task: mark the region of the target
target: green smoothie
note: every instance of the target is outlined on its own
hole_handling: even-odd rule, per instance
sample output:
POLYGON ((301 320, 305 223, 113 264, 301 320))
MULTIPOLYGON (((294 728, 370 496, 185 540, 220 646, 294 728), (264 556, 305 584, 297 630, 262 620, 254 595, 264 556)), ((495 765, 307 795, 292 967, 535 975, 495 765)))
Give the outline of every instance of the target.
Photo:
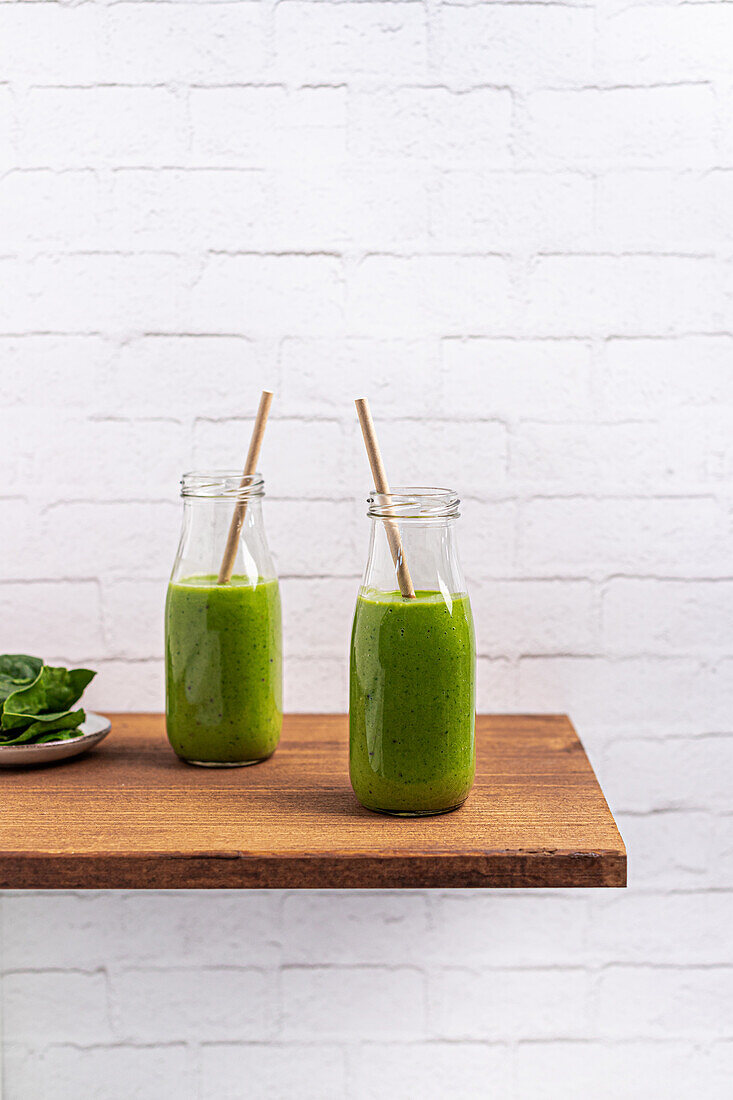
POLYGON ((217 585, 215 575, 191 576, 169 585, 166 606, 166 664, 167 734, 174 751, 186 761, 214 765, 240 765, 264 760, 273 753, 278 744, 282 721, 282 665, 281 608, 278 581, 260 579, 254 587, 248 578, 234 575, 228 585, 217 585))
POLYGON ((357 601, 352 634, 350 688, 350 778, 357 797, 366 808, 395 814, 418 815, 438 813, 459 807, 469 794, 475 772, 475 648, 473 620, 467 595, 446 596, 437 591, 417 591, 415 599, 404 599, 399 592, 384 593, 362 589, 357 601))

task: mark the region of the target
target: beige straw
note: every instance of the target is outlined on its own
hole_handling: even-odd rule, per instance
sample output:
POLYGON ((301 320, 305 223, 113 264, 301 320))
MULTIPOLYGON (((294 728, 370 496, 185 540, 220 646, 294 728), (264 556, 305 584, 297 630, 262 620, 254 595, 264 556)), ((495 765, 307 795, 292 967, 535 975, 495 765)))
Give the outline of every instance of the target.
MULTIPOLYGON (((379 494, 390 496, 390 491, 367 399, 361 398, 355 400, 358 415, 376 489, 379 494)), ((415 598, 415 593, 405 557, 398 525, 394 520, 386 519, 385 529, 401 593, 404 598, 415 598)), ((394 514, 390 509, 387 514, 394 514)))
MULTIPOLYGON (((246 458, 243 475, 240 484, 240 489, 244 489, 256 471, 262 441, 273 396, 271 391, 263 390, 255 420, 248 452, 246 458)), ((221 585, 229 583, 231 578, 247 507, 246 497, 236 503, 229 530, 227 541, 218 575, 217 583, 221 585)))

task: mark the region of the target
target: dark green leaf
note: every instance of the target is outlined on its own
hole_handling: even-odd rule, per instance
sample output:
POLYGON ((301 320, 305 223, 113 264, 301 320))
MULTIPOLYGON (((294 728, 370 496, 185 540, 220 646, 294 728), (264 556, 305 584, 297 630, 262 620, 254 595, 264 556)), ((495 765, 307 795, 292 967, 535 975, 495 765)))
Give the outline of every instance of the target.
MULTIPOLYGON (((60 716, 44 716, 22 729, 14 729, 4 732, 0 732, 0 745, 33 741, 65 739, 66 733, 77 729, 86 718, 84 709, 79 709, 60 716), (61 734, 57 738, 56 733, 61 734)), ((79 736, 78 732, 73 736, 79 736)))
POLYGON ((84 732, 78 727, 73 729, 45 735, 36 738, 34 742, 38 744, 59 741, 66 741, 80 737, 84 732))
POLYGON ((0 703, 4 701, 9 695, 34 683, 40 674, 43 666, 43 661, 39 658, 21 654, 6 654, 0 656, 0 703))
POLYGON ((86 687, 95 675, 92 671, 83 669, 69 670, 59 667, 43 666, 40 675, 30 686, 14 692, 7 697, 3 706, 2 721, 2 729, 7 731, 26 727, 29 721, 54 721, 66 715, 82 695, 86 687))

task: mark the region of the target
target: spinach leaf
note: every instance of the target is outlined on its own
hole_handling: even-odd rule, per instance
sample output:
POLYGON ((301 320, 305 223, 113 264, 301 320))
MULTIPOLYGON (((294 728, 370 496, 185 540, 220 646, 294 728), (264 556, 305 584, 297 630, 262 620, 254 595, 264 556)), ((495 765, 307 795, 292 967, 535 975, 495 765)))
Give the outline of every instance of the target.
POLYGON ((34 743, 38 744, 51 742, 71 740, 82 735, 82 731, 78 728, 72 730, 62 731, 58 733, 53 733, 43 736, 36 737, 34 743))
POLYGON ((60 667, 53 667, 44 665, 37 679, 29 686, 13 692, 5 699, 2 715, 2 730, 24 729, 30 720, 42 722, 54 721, 65 716, 79 699, 96 673, 85 669, 70 670, 60 667))
POLYGON ((73 708, 96 673, 86 669, 69 669, 44 665, 41 659, 25 655, 0 655, 0 747, 13 744, 38 743, 69 739, 80 736, 80 725, 85 719, 85 710, 73 708))
POLYGON ((61 740, 65 740, 82 735, 78 728, 85 719, 85 713, 83 709, 79 709, 60 716, 56 715, 43 716, 23 729, 16 728, 6 731, 0 731, 0 746, 32 742, 39 743, 61 740))
POLYGON ((43 667, 43 662, 40 658, 19 654, 0 655, 0 702, 2 702, 11 694, 34 683, 37 679, 43 667))

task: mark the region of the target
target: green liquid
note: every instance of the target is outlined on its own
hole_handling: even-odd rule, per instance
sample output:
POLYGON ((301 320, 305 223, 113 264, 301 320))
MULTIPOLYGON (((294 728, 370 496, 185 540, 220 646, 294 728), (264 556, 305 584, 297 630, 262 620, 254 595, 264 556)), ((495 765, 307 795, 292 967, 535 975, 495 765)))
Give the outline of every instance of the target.
POLYGON ((282 656, 280 595, 277 580, 259 580, 254 588, 246 577, 234 576, 228 585, 217 585, 215 575, 192 576, 169 585, 166 606, 166 668, 167 734, 174 751, 185 760, 213 764, 245 764, 268 758, 278 745, 282 723, 282 656))
POLYGON ((414 600, 404 599, 399 592, 373 593, 363 590, 357 601, 352 634, 350 686, 350 778, 357 798, 366 808, 397 814, 414 815, 438 813, 460 806, 468 795, 475 773, 475 640, 470 604, 466 594, 445 598, 440 592, 418 591, 414 600))

